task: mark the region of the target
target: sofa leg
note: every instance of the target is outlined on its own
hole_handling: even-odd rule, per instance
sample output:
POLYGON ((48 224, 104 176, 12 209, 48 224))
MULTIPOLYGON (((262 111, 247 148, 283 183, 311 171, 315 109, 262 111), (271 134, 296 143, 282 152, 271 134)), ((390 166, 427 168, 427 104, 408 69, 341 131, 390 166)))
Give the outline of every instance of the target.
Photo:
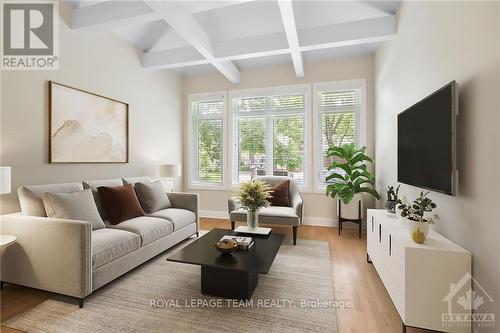
POLYGON ((235 221, 231 221, 231 229, 234 230, 235 228, 235 221))
POLYGON ((296 226, 291 227, 293 228, 293 245, 296 245, 297 237, 297 229, 298 227, 296 226))
POLYGON ((0 281, 0 290, 3 290, 4 286, 4 282, 2 281, 0 281))
POLYGON ((196 237, 199 237, 199 232, 196 232, 196 237))
POLYGON ((80 309, 83 308, 84 304, 84 298, 79 298, 79 307, 80 309))

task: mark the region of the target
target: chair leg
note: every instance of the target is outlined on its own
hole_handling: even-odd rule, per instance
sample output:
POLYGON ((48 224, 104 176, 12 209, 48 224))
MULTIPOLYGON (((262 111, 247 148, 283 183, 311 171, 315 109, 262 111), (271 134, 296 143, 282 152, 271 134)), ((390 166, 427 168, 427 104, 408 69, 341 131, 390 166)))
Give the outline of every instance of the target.
POLYGON ((358 209, 359 225, 359 238, 361 238, 362 221, 361 206, 361 200, 359 200, 358 203, 358 209))
POLYGON ((234 230, 235 228, 235 221, 231 221, 231 229, 234 230))
POLYGON ((293 245, 296 245, 297 237, 297 229, 298 227, 296 226, 294 226, 292 227, 293 231, 293 245))

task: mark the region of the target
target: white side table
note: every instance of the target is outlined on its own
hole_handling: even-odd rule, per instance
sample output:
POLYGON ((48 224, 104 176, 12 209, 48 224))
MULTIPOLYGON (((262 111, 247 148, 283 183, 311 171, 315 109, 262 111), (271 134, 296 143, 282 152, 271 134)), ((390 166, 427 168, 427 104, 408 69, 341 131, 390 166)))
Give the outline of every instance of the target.
POLYGON ((15 242, 16 240, 16 236, 10 235, 0 235, 0 248, 2 248, 2 249, 15 242))

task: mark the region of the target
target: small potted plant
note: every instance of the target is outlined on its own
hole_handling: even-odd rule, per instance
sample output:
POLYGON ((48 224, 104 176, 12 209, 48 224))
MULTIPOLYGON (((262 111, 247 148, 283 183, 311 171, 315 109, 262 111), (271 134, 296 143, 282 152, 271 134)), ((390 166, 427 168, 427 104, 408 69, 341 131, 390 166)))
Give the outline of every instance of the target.
POLYGON ((407 220, 408 230, 412 238, 415 242, 420 244, 424 243, 428 233, 430 224, 434 224, 434 220, 439 217, 435 214, 429 217, 428 213, 432 212, 437 206, 431 199, 426 196, 430 193, 421 191, 420 196, 411 203, 409 203, 404 197, 398 201, 399 205, 397 209, 401 210, 401 216, 407 220))
POLYGON ((387 201, 385 206, 387 211, 394 214, 396 213, 396 206, 398 203, 398 199, 399 199, 398 195, 400 187, 400 185, 399 184, 395 191, 393 186, 387 186, 388 190, 387 191, 387 201))
POLYGON ((249 228, 254 229, 258 227, 258 221, 257 217, 258 211, 262 208, 267 207, 271 204, 268 200, 271 196, 272 189, 268 184, 263 181, 259 180, 251 180, 241 184, 238 194, 239 200, 241 207, 247 210, 247 224, 249 228))

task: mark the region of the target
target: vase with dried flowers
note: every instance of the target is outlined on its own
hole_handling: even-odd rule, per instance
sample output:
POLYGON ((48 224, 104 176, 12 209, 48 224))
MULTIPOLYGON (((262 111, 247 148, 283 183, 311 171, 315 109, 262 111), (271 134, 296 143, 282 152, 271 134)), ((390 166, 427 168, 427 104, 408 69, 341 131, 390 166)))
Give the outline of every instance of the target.
POLYGON ((247 211, 247 224, 248 228, 254 229, 258 228, 258 212, 261 208, 268 207, 270 204, 269 200, 272 196, 271 197, 272 190, 270 186, 263 181, 259 180, 250 180, 241 184, 238 194, 239 200, 241 207, 247 211))

